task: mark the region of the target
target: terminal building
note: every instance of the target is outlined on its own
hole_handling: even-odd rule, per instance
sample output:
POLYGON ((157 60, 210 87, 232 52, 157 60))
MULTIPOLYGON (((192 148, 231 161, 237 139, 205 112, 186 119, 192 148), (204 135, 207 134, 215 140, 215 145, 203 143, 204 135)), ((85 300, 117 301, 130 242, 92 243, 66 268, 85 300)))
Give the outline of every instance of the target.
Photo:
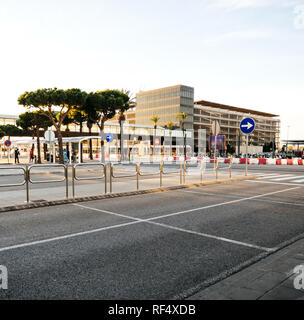
POLYGON ((250 151, 262 152, 262 147, 266 144, 271 144, 278 148, 280 144, 280 120, 278 115, 268 113, 259 111, 210 102, 204 100, 194 101, 194 88, 181 85, 137 93, 136 101, 137 100, 135 115, 137 125, 143 124, 148 125, 152 125, 151 117, 156 115, 160 118, 159 125, 164 126, 170 121, 179 127, 178 113, 183 112, 188 115, 185 124, 185 129, 194 130, 194 140, 195 152, 199 151, 199 131, 204 129, 206 133, 207 149, 211 150, 211 139, 213 134, 211 130, 214 121, 218 121, 221 129, 220 135, 225 145, 223 149, 228 145, 237 153, 242 153, 245 145, 245 136, 240 133, 240 123, 244 117, 251 117, 255 119, 256 123, 256 129, 254 133, 249 136, 250 151))

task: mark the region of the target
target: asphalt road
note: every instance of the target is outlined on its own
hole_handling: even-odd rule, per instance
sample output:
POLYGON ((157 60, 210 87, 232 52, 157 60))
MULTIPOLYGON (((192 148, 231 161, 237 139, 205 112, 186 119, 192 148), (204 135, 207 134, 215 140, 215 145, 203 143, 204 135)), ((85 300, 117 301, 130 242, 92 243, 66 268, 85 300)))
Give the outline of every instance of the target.
MULTIPOLYGON (((0 299, 180 299, 189 298, 214 279, 222 279, 232 272, 264 255, 270 254, 291 240, 304 235, 304 184, 290 182, 284 172, 278 174, 283 181, 274 181, 279 178, 275 174, 262 176, 258 180, 208 186, 199 188, 83 203, 0 214, 0 265, 7 266, 9 275, 8 290, 0 290, 0 299)), ((302 179, 299 174, 296 178, 302 179)))

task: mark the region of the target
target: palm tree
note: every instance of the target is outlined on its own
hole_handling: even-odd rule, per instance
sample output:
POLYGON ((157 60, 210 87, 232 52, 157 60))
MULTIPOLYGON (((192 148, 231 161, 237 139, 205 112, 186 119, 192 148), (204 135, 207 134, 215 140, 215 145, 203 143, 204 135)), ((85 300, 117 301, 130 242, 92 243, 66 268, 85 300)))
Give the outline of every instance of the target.
MULTIPOLYGON (((153 122, 154 128, 154 143, 155 143, 156 133, 157 125, 160 119, 157 115, 153 115, 155 116, 152 116, 151 121, 153 122)), ((154 151, 155 149, 155 145, 154 146, 154 151)))
POLYGON ((177 118, 180 120, 183 133, 184 141, 184 157, 186 161, 186 143, 185 126, 185 120, 187 119, 188 115, 189 114, 183 113, 178 113, 177 118))
POLYGON ((169 131, 170 129, 170 144, 171 142, 170 149, 170 156, 172 156, 172 132, 174 125, 174 123, 172 122, 168 122, 166 125, 166 126, 168 129, 169 131))

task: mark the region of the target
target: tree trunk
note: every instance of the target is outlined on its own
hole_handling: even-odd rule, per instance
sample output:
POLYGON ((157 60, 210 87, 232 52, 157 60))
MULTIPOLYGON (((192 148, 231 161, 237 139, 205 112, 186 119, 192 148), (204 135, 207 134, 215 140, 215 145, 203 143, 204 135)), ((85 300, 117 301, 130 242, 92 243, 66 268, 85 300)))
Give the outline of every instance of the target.
POLYGON ((44 153, 44 159, 46 162, 47 158, 47 144, 44 143, 43 145, 44 153))
MULTIPOLYGON (((104 141, 105 140, 101 139, 101 162, 104 163, 105 163, 105 156, 104 141)), ((100 124, 100 129, 101 137, 103 137, 104 127, 104 123, 103 120, 100 124)))
POLYGON ((124 120, 122 119, 120 119, 119 123, 120 121, 120 161, 121 163, 124 159, 124 152, 123 147, 124 149, 123 133, 123 126, 124 120))
MULTIPOLYGON (((83 162, 83 145, 84 144, 80 143, 80 148, 79 153, 80 151, 80 158, 82 164, 83 162)), ((80 133, 82 137, 83 126, 81 121, 80 123, 80 133)))
MULTIPOLYGON (((63 146, 62 135, 60 129, 57 130, 57 134, 59 149, 59 162, 60 164, 64 164, 63 150, 63 146)), ((56 158, 56 153, 55 151, 54 157, 56 158)))
MULTIPOLYGON (((90 139, 89 142, 89 146, 90 160, 93 160, 93 151, 92 148, 93 150, 92 143, 92 139, 90 139)), ((93 128, 89 128, 89 134, 91 137, 91 129, 93 128)))
POLYGON ((186 148, 187 150, 186 143, 186 134, 185 129, 183 129, 184 141, 184 157, 186 161, 186 155, 187 151, 186 148))
POLYGON ((39 127, 36 131, 37 139, 37 151, 38 155, 37 160, 38 158, 38 164, 41 164, 41 155, 40 140, 40 132, 39 127))

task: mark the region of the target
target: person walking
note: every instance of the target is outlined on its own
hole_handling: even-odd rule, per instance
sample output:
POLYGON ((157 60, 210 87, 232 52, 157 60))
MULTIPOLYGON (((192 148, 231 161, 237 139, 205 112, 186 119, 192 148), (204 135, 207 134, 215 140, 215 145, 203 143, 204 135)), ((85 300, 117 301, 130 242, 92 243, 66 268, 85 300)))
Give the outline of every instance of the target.
POLYGON ((34 152, 32 148, 30 151, 30 162, 32 163, 34 159, 34 152))
POLYGON ((19 158, 20 153, 18 148, 15 148, 15 164, 19 163, 18 164, 20 163, 19 158))

